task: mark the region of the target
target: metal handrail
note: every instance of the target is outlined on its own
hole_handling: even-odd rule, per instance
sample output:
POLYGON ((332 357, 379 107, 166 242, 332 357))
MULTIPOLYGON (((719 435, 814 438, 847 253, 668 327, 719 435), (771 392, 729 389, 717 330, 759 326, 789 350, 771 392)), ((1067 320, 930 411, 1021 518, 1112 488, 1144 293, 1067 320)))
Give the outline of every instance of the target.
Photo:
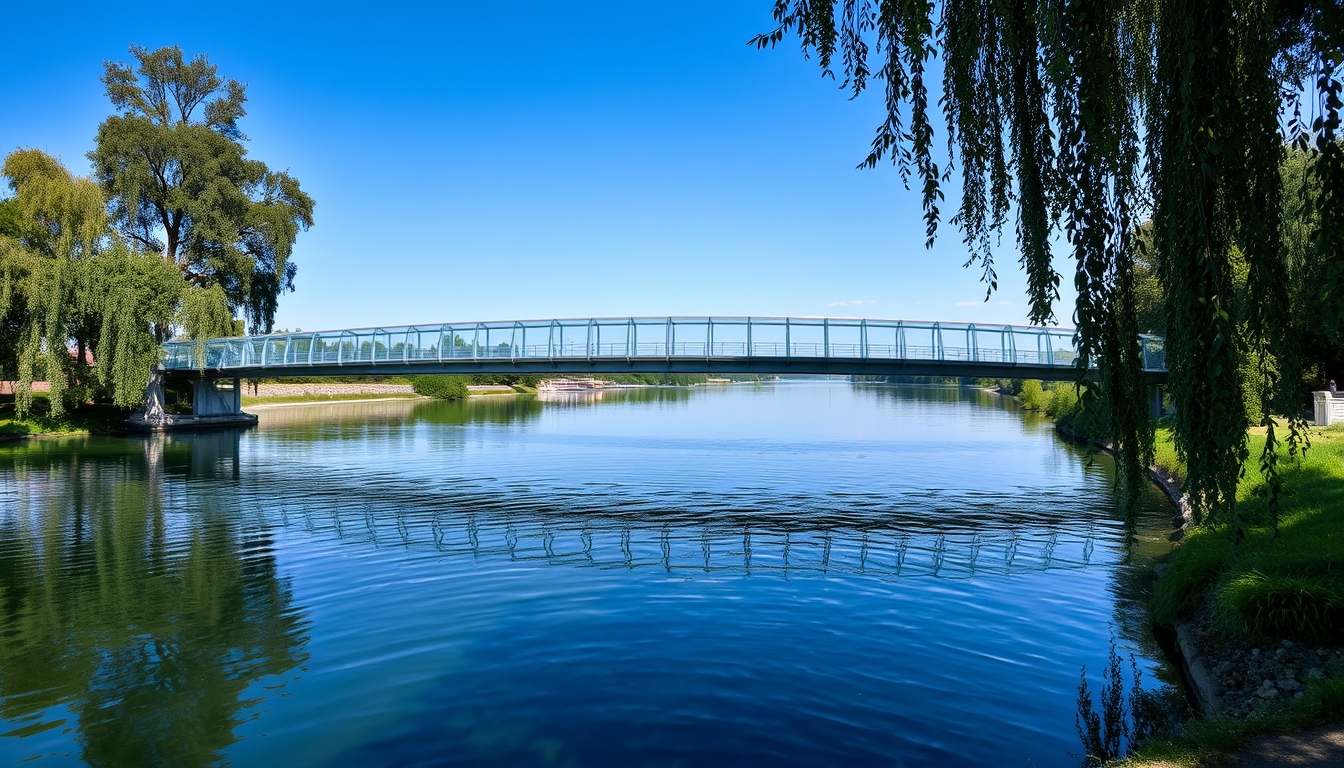
MULTIPOLYGON (((377 347, 383 336, 387 345, 382 364, 398 360, 403 365, 463 358, 476 361, 499 358, 520 361, 577 357, 589 361, 692 358, 711 361, 724 358, 853 359, 871 362, 910 360, 1072 367, 1077 357, 1073 329, 1010 325, 990 327, 970 323, 932 322, 862 318, 672 316, 527 320, 517 320, 353 329, 169 342, 163 345, 162 366, 172 371, 197 369, 197 343, 204 345, 208 368, 215 369, 325 365, 380 364, 377 347), (473 328, 470 351, 457 349, 459 329, 473 328), (508 350, 488 346, 492 330, 499 336, 509 332, 508 350), (528 331, 546 331, 546 344, 529 344, 528 331), (704 334, 678 335, 678 328, 704 327, 704 334), (392 340, 401 337, 404 348, 393 358, 392 340), (367 362, 360 346, 366 338, 370 345, 367 362), (962 344, 949 347, 949 340, 965 338, 962 344), (566 342, 566 331, 573 331, 574 343, 566 342), (588 336, 580 353, 580 334, 588 336), (309 344, 305 360, 302 346, 309 344)), ((1144 335, 1137 339, 1146 371, 1166 371, 1164 338, 1144 335)))

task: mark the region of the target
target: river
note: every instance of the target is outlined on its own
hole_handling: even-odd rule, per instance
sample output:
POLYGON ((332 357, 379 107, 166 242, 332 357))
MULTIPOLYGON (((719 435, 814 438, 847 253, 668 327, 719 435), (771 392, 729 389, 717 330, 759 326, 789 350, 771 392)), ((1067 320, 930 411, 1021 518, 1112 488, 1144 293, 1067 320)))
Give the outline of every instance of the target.
POLYGON ((1079 765, 1074 703, 1083 666, 1095 692, 1113 640, 1155 689, 1173 679, 1144 623, 1142 604, 1152 557, 1166 551, 1172 511, 1155 488, 1131 527, 1115 515, 1110 460, 1056 439, 1049 423, 986 391, 812 380, 755 385, 630 390, 544 402, 530 396, 268 408, 255 429, 148 438, 93 437, 0 443, 0 764, 116 766, 314 766, 1079 765))

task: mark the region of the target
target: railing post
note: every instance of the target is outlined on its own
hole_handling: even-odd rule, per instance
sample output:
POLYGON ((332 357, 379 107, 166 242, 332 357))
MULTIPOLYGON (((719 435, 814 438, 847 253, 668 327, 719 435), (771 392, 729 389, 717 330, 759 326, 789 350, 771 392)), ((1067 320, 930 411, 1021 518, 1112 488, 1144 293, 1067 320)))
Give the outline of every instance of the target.
POLYGON ((713 336, 713 321, 711 316, 706 319, 707 332, 706 341, 706 361, 708 362, 712 354, 713 336))
POLYGON ((866 319, 860 319, 860 359, 867 360, 869 356, 868 349, 868 341, 866 319))
POLYGON ((752 326, 751 316, 748 316, 746 322, 746 336, 747 342, 746 357, 750 359, 753 355, 752 326))
POLYGON ((786 337, 786 360, 791 358, 791 327, 790 318, 786 317, 785 319, 786 337))
POLYGON ((829 318, 823 318, 823 357, 828 360, 831 357, 829 343, 829 318))
POLYGON ((944 361, 944 348, 940 323, 935 321, 932 327, 932 331, 935 355, 937 360, 944 361))
POLYGON ((672 349, 674 341, 674 328, 672 318, 668 316, 667 320, 665 336, 665 352, 667 360, 670 363, 672 355, 672 349))

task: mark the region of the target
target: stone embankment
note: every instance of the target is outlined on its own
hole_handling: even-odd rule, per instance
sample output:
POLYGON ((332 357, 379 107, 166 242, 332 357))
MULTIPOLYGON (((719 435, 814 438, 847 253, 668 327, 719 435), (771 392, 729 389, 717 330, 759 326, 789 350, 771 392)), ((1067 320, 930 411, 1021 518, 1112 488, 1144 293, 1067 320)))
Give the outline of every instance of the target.
POLYGON ((300 395, 414 395, 415 391, 410 384, 259 384, 254 391, 250 384, 244 384, 243 395, 253 397, 296 397, 300 395))
POLYGON ((1304 643, 1285 640, 1279 643, 1257 643, 1250 639, 1215 631, 1210 607, 1206 605, 1197 615, 1176 627, 1177 642, 1187 679, 1205 716, 1221 715, 1239 719, 1248 717, 1263 708, 1303 697, 1306 685, 1316 679, 1344 677, 1344 647, 1337 643, 1304 643))

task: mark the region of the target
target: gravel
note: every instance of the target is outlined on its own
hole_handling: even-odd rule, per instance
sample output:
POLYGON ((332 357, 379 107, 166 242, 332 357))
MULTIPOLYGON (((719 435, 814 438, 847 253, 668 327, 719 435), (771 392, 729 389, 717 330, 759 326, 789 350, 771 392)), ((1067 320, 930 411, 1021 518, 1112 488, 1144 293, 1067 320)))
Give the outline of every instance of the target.
POLYGON ((1221 703, 1220 713, 1241 719, 1263 708, 1270 708, 1292 699, 1302 697, 1307 683, 1316 679, 1344 677, 1344 646, 1293 642, 1288 640, 1277 643, 1261 643, 1225 637, 1212 628, 1209 610, 1204 609, 1191 623, 1193 637, 1217 689, 1216 693, 1221 703))

